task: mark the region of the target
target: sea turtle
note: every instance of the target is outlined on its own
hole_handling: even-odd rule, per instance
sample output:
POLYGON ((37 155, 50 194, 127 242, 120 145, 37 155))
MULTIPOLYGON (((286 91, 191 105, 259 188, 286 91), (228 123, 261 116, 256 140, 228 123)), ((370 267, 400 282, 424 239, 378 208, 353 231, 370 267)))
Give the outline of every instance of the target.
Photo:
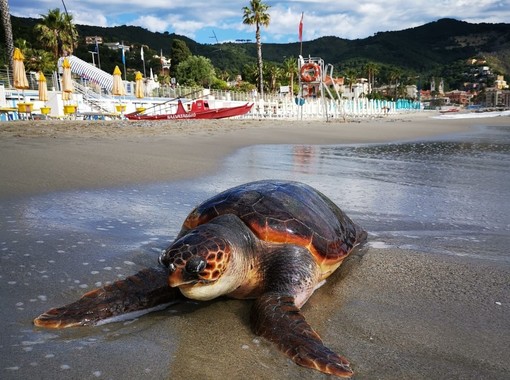
POLYGON ((264 180, 241 185, 222 192, 199 205, 189 214, 174 242, 161 254, 158 267, 145 269, 125 279, 89 292, 72 304, 47 311, 33 321, 36 326, 55 328, 99 324, 110 318, 121 314, 144 311, 184 299, 208 300, 221 296, 254 300, 251 317, 253 331, 273 342, 297 364, 342 377, 352 376, 348 361, 325 346, 319 336, 308 324, 299 309, 332 272, 336 270, 351 251, 366 240, 366 232, 345 215, 330 199, 310 186, 298 182, 271 180, 264 180))

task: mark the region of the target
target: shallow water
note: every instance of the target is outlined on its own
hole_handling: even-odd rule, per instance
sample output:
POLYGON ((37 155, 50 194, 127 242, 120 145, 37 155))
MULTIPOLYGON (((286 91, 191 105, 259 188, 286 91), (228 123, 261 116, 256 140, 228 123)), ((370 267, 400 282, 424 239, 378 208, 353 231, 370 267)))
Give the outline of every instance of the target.
POLYGON ((372 234, 372 244, 457 255, 465 255, 486 259, 510 262, 510 256, 506 248, 510 242, 510 203, 508 199, 510 192, 510 128, 482 128, 469 134, 450 136, 437 140, 377 145, 331 146, 257 146, 244 149, 228 160, 229 172, 233 180, 231 184, 248 181, 254 178, 285 178, 303 181, 321 190, 372 234))
MULTIPOLYGON (((182 220, 194 205, 219 191, 243 182, 266 178, 278 178, 303 181, 321 190, 370 232, 370 247, 377 249, 407 249, 426 254, 441 254, 509 266, 510 224, 510 128, 494 128, 488 127, 462 135, 446 136, 436 140, 378 145, 312 146, 268 145, 245 148, 225 160, 224 167, 218 175, 188 181, 115 189, 56 193, 0 203, 0 282, 2 330, 0 334, 0 378, 113 378, 126 377, 168 378, 184 376, 176 366, 176 361, 183 361, 182 352, 199 351, 202 341, 184 341, 195 322, 215 332, 211 315, 241 314, 240 320, 234 318, 235 342, 228 343, 239 361, 225 358, 218 363, 236 363, 231 373, 234 378, 251 366, 260 367, 261 358, 250 364, 242 361, 270 348, 253 337, 247 327, 247 310, 237 301, 230 301, 204 308, 194 306, 170 309, 133 322, 117 323, 93 328, 50 331, 32 328, 31 320, 42 311, 73 300, 86 291, 156 263, 158 254, 178 233, 182 220)), ((287 377, 275 369, 268 368, 266 374, 274 378, 287 377)), ((212 342, 221 342, 221 336, 208 336, 212 342)), ((209 360, 198 355, 193 360, 209 360)), ((203 373, 201 378, 215 378, 203 373)))

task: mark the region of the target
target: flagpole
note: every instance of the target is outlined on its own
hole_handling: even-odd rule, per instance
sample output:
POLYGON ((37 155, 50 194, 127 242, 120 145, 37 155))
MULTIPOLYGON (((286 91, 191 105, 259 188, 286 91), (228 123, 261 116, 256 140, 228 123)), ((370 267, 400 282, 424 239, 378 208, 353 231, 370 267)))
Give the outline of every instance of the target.
POLYGON ((141 58, 143 62, 144 76, 145 79, 146 77, 146 68, 144 56, 143 45, 141 48, 141 58))
POLYGON ((302 37, 303 29, 303 22, 304 12, 302 12, 302 14, 299 26, 299 31, 300 49, 300 56, 302 56, 303 52, 303 41, 302 37))
POLYGON ((127 75, 126 68, 126 62, 125 55, 124 44, 122 40, 122 47, 121 45, 122 51, 122 59, 124 71, 124 78, 125 82, 127 80, 126 75, 127 75))
POLYGON ((98 68, 101 69, 100 56, 98 41, 97 36, 93 37, 95 38, 96 49, 98 60, 98 68))

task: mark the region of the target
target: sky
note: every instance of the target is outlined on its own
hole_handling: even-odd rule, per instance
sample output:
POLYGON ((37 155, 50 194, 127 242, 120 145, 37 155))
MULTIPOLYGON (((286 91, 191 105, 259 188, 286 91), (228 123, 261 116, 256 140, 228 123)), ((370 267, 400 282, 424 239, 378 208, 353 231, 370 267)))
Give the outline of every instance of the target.
MULTIPOLYGON (((271 19, 269 27, 261 29, 262 43, 289 43, 298 41, 298 27, 303 11, 303 40, 308 41, 324 36, 335 36, 348 39, 367 38, 378 32, 401 30, 418 26, 446 17, 473 23, 510 23, 510 0, 395 0, 391 1, 375 0, 313 0, 273 1, 265 0, 264 3, 270 6, 269 11, 271 19)), ((255 41, 255 27, 242 24, 243 7, 249 5, 249 0, 234 1, 212 0, 64 0, 68 13, 72 14, 75 24, 81 24, 107 27, 123 25, 133 25, 142 27, 154 32, 167 32, 183 35, 203 44, 212 44, 219 42, 246 40, 255 41)), ((14 16, 39 18, 51 9, 58 8, 64 11, 63 0, 9 0, 10 11, 14 16)))

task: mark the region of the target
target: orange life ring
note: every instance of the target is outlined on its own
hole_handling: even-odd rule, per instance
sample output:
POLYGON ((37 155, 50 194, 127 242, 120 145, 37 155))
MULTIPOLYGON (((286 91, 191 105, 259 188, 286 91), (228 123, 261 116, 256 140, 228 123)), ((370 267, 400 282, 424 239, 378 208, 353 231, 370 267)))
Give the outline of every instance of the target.
POLYGON ((300 72, 301 79, 305 82, 311 82, 316 81, 319 79, 320 75, 320 67, 318 64, 314 63, 307 63, 302 66, 300 72), (312 74, 313 71, 313 76, 312 74))

